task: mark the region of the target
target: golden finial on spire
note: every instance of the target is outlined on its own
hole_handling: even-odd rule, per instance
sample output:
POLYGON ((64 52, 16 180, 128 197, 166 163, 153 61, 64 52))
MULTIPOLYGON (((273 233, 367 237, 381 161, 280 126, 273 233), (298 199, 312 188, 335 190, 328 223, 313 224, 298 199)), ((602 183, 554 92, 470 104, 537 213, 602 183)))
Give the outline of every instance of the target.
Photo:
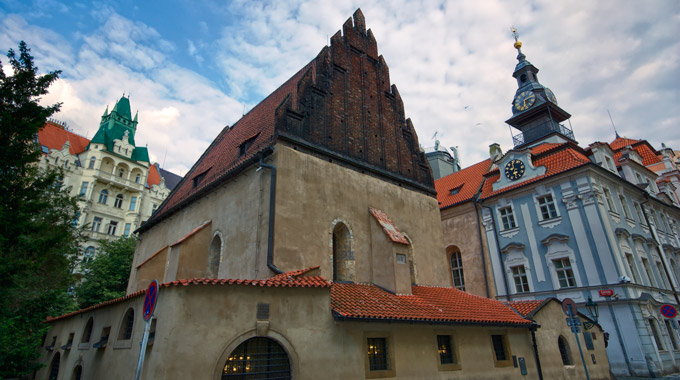
POLYGON ((515 27, 514 26, 511 28, 513 36, 515 40, 514 47, 519 50, 522 46, 522 42, 518 40, 519 35, 515 27))

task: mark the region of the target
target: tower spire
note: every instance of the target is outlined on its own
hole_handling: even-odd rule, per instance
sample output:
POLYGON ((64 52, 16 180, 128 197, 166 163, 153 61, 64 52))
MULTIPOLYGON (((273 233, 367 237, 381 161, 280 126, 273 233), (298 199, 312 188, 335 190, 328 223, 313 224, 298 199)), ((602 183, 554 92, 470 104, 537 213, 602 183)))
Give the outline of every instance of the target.
POLYGON ((510 29, 512 29, 512 34, 514 38, 515 41, 514 46, 517 50, 518 54, 517 58, 520 62, 525 60, 526 56, 521 52, 522 43, 519 39, 519 35, 516 28, 514 26, 510 29))

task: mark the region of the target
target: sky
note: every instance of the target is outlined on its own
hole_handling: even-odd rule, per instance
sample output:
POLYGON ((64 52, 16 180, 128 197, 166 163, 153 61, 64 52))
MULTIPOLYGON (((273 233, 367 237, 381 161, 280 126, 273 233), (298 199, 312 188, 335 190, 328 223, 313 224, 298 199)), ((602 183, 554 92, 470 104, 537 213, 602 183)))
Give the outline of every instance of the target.
MULTIPOLYGON (((3 53, 26 40, 41 72, 61 70, 61 76, 42 100, 43 104, 64 103, 55 118, 66 123, 73 132, 92 138, 106 107, 112 107, 123 94, 129 96, 133 112, 140 111, 135 144, 149 147, 151 160, 183 176, 222 129, 234 122, 318 54, 356 9, 360 7, 390 70, 390 80, 397 86, 423 147, 433 147, 435 132, 443 147, 457 146, 464 168, 488 157, 491 143, 500 143, 504 152, 512 148, 511 130, 505 121, 512 116, 511 105, 517 85, 512 73, 517 62, 511 27, 517 28, 526 58, 539 69, 538 80, 555 93, 560 106, 572 115, 570 122, 576 138, 583 147, 593 142, 614 140, 614 126, 621 136, 646 139, 659 149, 662 143, 680 150, 680 0, 561 1, 501 0, 420 1, 363 1, 321 0, 314 1, 122 0, 0 0, 0 49, 3 53)), ((9 74, 6 57, 2 57, 3 70, 9 74)))

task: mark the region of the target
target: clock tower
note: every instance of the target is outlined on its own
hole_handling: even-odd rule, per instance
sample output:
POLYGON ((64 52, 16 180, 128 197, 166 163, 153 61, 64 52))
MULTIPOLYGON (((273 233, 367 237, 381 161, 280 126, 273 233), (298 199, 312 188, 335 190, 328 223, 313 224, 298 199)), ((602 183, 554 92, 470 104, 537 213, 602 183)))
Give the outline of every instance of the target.
POLYGON ((518 50, 517 62, 513 76, 517 81, 518 87, 512 102, 512 108, 513 116, 505 122, 522 132, 512 137, 515 148, 537 145, 542 142, 560 142, 571 141, 575 142, 572 130, 561 123, 569 119, 571 115, 558 106, 556 97, 550 89, 542 85, 538 80, 537 74, 539 70, 527 60, 521 50, 522 44, 518 39, 518 34, 513 27, 513 35, 515 39, 514 47, 518 50))

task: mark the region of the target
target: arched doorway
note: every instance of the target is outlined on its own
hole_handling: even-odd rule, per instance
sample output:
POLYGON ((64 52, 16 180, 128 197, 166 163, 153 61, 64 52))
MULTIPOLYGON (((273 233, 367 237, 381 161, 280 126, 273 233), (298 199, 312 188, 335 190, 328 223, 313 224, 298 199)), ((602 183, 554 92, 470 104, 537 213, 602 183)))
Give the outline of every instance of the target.
POLYGON ((49 373, 48 380, 56 380, 59 374, 60 360, 60 354, 58 351, 54 356, 51 362, 50 367, 49 373))
POLYGON ((291 379, 290 361, 287 353, 279 343, 272 339, 265 337, 254 337, 245 341, 235 348, 228 357, 223 370, 221 380, 234 379, 257 379, 261 380, 276 379, 291 379))

